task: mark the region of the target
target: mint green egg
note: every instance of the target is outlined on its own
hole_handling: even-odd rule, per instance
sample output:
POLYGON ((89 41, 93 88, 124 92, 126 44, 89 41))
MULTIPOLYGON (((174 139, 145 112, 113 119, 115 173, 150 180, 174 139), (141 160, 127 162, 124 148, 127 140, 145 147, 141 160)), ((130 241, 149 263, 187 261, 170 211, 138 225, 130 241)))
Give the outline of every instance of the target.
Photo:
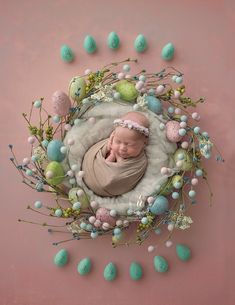
POLYGON ((140 34, 136 37, 134 45, 136 51, 140 53, 144 52, 146 50, 147 46, 147 42, 145 37, 141 34, 140 34))
POLYGON ((179 259, 183 261, 188 261, 191 257, 191 251, 189 247, 185 245, 181 244, 177 244, 176 247, 176 252, 179 259))
POLYGON ((68 260, 68 251, 64 249, 61 249, 54 257, 54 264, 59 267, 62 267, 67 264, 68 260))
POLYGON ((122 99, 126 101, 131 102, 132 102, 136 99, 138 95, 138 91, 136 89, 134 84, 129 81, 125 80, 122 80, 118 82, 115 87, 116 91, 120 93, 121 100, 122 99))
POLYGON ((73 77, 69 84, 68 94, 71 98, 72 99, 77 102, 81 101, 85 96, 86 94, 86 84, 85 79, 79 76, 75 76, 77 77, 73 77))
POLYGON ((160 256, 155 256, 154 259, 154 267, 157 272, 163 273, 168 271, 168 266, 169 268, 167 260, 164 257, 160 256))
POLYGON ((116 277, 117 273, 117 269, 115 265, 111 262, 108 264, 107 264, 104 270, 104 275, 103 273, 105 280, 109 281, 113 281, 116 277))
POLYGON ((116 49, 118 48, 120 44, 120 40, 118 34, 117 36, 116 32, 111 32, 108 36, 107 43, 109 48, 112 49, 116 49))
POLYGON ((91 54, 95 52, 97 48, 96 43, 94 39, 91 35, 87 35, 84 40, 84 45, 83 43, 84 48, 87 52, 87 53, 91 54))
POLYGON ((172 59, 173 58, 175 49, 172 43, 169 43, 165 45, 162 49, 161 55, 164 60, 168 61, 172 59))
POLYGON ((62 60, 66 62, 72 62, 74 59, 74 55, 72 50, 69 46, 65 45, 63 45, 62 47, 61 45, 60 53, 62 60))
POLYGON ((131 279, 135 280, 136 281, 142 278, 143 272, 142 266, 138 263, 136 262, 132 262, 130 266, 130 275, 131 279))
POLYGON ((184 171, 187 171, 191 169, 193 165, 193 163, 191 155, 185 150, 181 148, 180 148, 176 150, 174 154, 174 158, 175 164, 179 159, 179 155, 183 154, 183 158, 182 162, 183 162, 181 169, 184 171))
POLYGON ((83 276, 84 275, 88 274, 90 272, 91 268, 91 262, 90 258, 85 258, 81 260, 78 265, 77 268, 78 273, 83 276))
POLYGON ((49 179, 50 178, 46 179, 49 184, 53 185, 57 185, 61 183, 64 179, 64 170, 61 164, 55 161, 51 161, 47 166, 45 172, 45 176, 49 170, 50 171, 53 173, 53 177, 49 179))
POLYGON ((69 193, 68 194, 69 199, 71 203, 75 203, 79 201, 81 204, 81 209, 85 209, 88 208, 89 204, 89 196, 84 193, 84 194, 78 197, 77 195, 77 191, 81 189, 77 187, 75 188, 70 189, 69 193))

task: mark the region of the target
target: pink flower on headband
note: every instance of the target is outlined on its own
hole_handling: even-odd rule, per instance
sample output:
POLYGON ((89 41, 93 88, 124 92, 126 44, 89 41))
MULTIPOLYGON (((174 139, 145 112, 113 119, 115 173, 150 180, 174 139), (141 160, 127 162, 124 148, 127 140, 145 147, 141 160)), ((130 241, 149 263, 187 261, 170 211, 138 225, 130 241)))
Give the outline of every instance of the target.
POLYGON ((149 129, 141 125, 136 122, 129 120, 128 120, 117 119, 113 122, 115 126, 119 126, 130 129, 133 129, 143 134, 147 137, 149 137, 149 129))

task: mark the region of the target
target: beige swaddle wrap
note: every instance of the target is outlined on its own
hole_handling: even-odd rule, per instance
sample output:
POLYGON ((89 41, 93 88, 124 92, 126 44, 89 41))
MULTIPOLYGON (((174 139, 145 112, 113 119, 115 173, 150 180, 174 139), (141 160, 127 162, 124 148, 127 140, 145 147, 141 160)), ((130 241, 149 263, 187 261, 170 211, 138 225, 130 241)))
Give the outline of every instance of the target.
POLYGON ((88 188, 98 195, 108 197, 112 197, 120 195, 125 193, 129 191, 134 188, 143 176, 145 172, 147 165, 147 159, 146 155, 144 151, 141 152, 139 156, 133 158, 123 159, 122 161, 114 162, 106 161, 105 159, 107 152, 107 148, 108 138, 97 143, 90 148, 86 153, 84 157, 82 165, 82 169, 85 173, 84 177, 84 181, 88 188))

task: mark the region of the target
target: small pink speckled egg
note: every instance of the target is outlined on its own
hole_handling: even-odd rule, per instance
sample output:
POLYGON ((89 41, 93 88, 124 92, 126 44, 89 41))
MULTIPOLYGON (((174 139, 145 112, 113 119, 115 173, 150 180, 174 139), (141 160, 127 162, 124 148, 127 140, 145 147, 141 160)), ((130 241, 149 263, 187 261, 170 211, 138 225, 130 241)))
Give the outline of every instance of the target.
POLYGON ((173 121, 168 121, 166 124, 166 136, 169 141, 174 143, 179 142, 182 138, 183 137, 179 135, 180 123, 172 120, 173 121))
POLYGON ((110 215, 110 211, 107 209, 102 207, 100 208, 96 211, 96 219, 101 221, 103 223, 107 223, 112 226, 115 226, 116 221, 115 218, 110 215))
POLYGON ((68 96, 63 91, 59 91, 59 90, 55 92, 54 93, 52 96, 52 103, 53 109, 56 114, 60 116, 64 116, 68 114, 71 106, 71 102, 68 96))

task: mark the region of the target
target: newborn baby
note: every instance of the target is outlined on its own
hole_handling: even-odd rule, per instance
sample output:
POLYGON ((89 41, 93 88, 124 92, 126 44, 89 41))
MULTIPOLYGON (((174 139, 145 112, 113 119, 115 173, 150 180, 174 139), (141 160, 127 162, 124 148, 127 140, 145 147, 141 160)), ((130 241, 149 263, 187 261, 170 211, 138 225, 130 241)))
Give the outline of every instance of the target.
POLYGON ((87 152, 84 157, 82 165, 82 169, 85 173, 84 178, 85 183, 92 191, 98 195, 111 197, 123 194, 133 189, 143 176, 147 166, 147 158, 144 149, 148 142, 149 132, 149 121, 144 115, 138 112, 129 112, 119 119, 115 120, 114 123, 115 128, 108 139, 102 140, 91 147, 87 152))

